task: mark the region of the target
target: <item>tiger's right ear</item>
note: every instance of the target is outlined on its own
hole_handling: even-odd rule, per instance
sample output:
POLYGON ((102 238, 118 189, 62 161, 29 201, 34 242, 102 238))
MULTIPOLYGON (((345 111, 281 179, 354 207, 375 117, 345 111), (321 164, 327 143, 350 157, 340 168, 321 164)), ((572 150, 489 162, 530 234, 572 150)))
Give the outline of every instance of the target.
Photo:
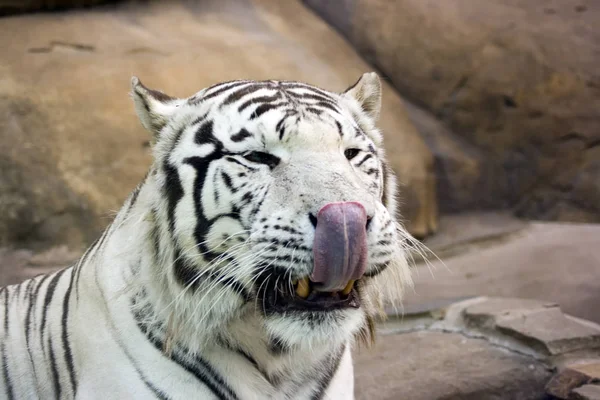
POLYGON ((174 98, 159 91, 150 89, 144 86, 135 75, 131 80, 132 94, 136 112, 143 126, 153 134, 153 141, 156 142, 160 132, 174 112, 185 100, 174 98))

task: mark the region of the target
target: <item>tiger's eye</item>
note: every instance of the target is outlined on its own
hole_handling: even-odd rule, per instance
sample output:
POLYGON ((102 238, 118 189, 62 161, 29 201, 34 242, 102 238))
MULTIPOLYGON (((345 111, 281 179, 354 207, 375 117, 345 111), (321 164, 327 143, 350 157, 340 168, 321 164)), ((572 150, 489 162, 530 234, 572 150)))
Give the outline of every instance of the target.
POLYGON ((349 160, 353 159, 360 151, 359 149, 353 148, 349 148, 351 149, 346 149, 344 153, 345 157, 349 160))

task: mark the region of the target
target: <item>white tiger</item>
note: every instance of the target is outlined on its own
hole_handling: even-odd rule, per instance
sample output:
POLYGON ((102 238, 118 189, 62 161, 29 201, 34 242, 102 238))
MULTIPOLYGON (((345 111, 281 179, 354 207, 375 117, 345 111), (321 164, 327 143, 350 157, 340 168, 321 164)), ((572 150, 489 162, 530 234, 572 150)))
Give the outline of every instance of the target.
POLYGON ((299 82, 236 80, 211 86, 186 99, 173 98, 144 86, 135 76, 132 80, 132 94, 139 120, 152 134, 154 162, 146 178, 131 194, 111 225, 72 267, 0 290, 0 395, 7 399, 326 399, 353 399, 354 391, 351 348, 359 339, 372 340, 374 318, 381 309, 381 290, 376 281, 395 279, 398 298, 411 279, 403 250, 408 235, 395 219, 395 180, 385 163, 381 135, 375 125, 381 106, 381 85, 376 73, 367 73, 340 95, 299 82))

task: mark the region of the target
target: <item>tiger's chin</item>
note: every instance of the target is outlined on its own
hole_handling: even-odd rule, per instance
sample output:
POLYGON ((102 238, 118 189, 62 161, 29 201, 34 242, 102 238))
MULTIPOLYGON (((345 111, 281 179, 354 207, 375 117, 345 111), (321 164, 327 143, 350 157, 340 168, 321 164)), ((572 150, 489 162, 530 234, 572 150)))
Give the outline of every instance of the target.
POLYGON ((367 324, 367 318, 363 310, 359 308, 345 308, 325 312, 319 311, 302 311, 269 314, 265 320, 266 329, 271 338, 275 338, 281 346, 292 351, 313 351, 321 347, 332 348, 343 345, 353 340, 356 336, 367 324))

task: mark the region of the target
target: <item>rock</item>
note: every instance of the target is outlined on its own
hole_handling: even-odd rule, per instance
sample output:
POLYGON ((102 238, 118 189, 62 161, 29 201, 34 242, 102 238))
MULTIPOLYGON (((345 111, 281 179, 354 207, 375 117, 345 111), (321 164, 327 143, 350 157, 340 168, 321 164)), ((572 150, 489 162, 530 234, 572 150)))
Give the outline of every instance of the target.
POLYGON ((544 385, 551 374, 542 363, 523 355, 511 352, 492 345, 485 340, 470 338, 457 333, 449 333, 420 331, 403 334, 380 336, 374 349, 360 351, 354 355, 355 373, 355 391, 357 400, 362 399, 395 400, 400 398, 414 400, 459 399, 463 400, 514 399, 541 399, 544 395, 544 385))
POLYGON ((491 298, 483 302, 467 307, 464 311, 464 317, 467 324, 474 325, 480 328, 493 329, 522 342, 539 353, 549 356, 553 356, 576 351, 576 350, 600 348, 600 326, 587 322, 579 321, 564 314, 557 305, 528 299, 517 299, 491 298))
MULTIPOLYGON (((435 116, 450 131, 425 133, 435 153, 436 146, 450 152, 446 157, 436 153, 436 171, 442 211, 471 210, 475 205, 479 208, 514 208, 519 216, 526 218, 578 222, 600 222, 600 76, 597 71, 600 60, 599 2, 572 0, 544 2, 505 0, 491 2, 416 0, 333 0, 329 1, 303 0, 340 31, 364 56, 386 74, 401 94, 435 116)), ((440 128, 425 126, 433 131, 440 128)))
POLYGON ((472 195, 480 189, 484 156, 481 151, 454 133, 440 122, 435 116, 410 102, 405 101, 409 117, 433 153, 435 169, 435 182, 440 211, 445 214, 468 210, 475 210, 479 207, 478 200, 472 195))
POLYGON ((565 400, 569 399, 573 389, 577 388, 586 383, 590 380, 584 375, 570 369, 566 369, 552 377, 552 379, 546 384, 546 392, 554 397, 558 399, 565 400))
MULTIPOLYGON (((447 298, 478 295, 527 298, 559 304, 565 313, 600 323, 600 263, 600 226, 592 224, 544 223, 530 223, 524 227, 499 218, 489 220, 497 223, 495 230, 471 223, 476 214, 463 217, 452 217, 452 228, 447 235, 460 237, 456 232, 465 232, 463 241, 450 242, 442 247, 439 243, 433 250, 441 249, 440 254, 442 261, 438 261, 432 254, 427 255, 431 266, 421 264, 413 269, 415 291, 409 291, 404 301, 406 306, 447 298), (486 235, 480 237, 467 235, 466 232, 473 229, 486 235), (503 235, 502 224, 511 224, 503 235), (495 231, 499 234, 495 239, 495 231), (459 248, 453 252, 453 247, 459 248)), ((447 224, 444 216, 440 226, 442 235, 447 224)))
MULTIPOLYGON (((302 80, 332 90, 343 91, 363 73, 371 69, 337 33, 298 1, 243 0, 187 2, 182 0, 173 2, 125 3, 108 8, 16 16, 0 20, 0 46, 3 50, 3 61, 0 65, 0 168, 0 245, 29 246, 48 246, 65 243, 74 249, 91 242, 110 221, 112 215, 147 171, 151 161, 148 145, 149 137, 136 118, 128 93, 131 74, 137 74, 147 85, 177 96, 188 96, 212 83, 239 78, 302 80)), ((391 164, 405 185, 401 193, 402 215, 408 217, 408 226, 416 236, 425 236, 435 229, 437 214, 432 155, 406 114, 402 99, 384 82, 381 128, 384 132, 391 164)))
POLYGON ((600 400, 600 386, 596 385, 584 385, 580 387, 573 390, 571 396, 568 400, 600 400))
POLYGON ((582 399, 600 399, 600 397, 592 397, 600 393, 597 386, 586 384, 600 381, 600 363, 596 362, 585 362, 587 363, 573 364, 568 366, 553 376, 546 386, 546 392, 551 395, 559 399, 565 400, 582 399))

